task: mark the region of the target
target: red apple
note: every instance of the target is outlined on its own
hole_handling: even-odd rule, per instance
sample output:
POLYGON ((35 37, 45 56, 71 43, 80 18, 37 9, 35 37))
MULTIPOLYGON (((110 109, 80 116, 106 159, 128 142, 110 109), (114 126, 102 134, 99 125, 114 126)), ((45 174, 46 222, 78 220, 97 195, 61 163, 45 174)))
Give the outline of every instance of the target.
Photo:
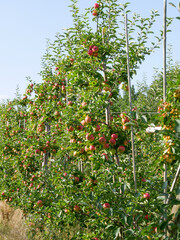
POLYGON ((85 121, 86 123, 90 123, 91 122, 91 118, 88 116, 86 116, 85 121))
POLYGON ((97 46, 93 46, 92 51, 94 52, 98 52, 99 48, 97 46))
POLYGON ((116 144, 116 140, 113 138, 112 137, 109 141, 109 142, 111 145, 115 145, 116 144))
POLYGON ((82 120, 81 123, 84 127, 86 124, 87 124, 85 120, 82 120))
POLYGON ((98 13, 95 9, 92 13, 93 16, 97 16, 98 14, 98 13))
POLYGON ((89 147, 90 151, 95 151, 96 147, 93 145, 92 145, 89 147))
POLYGON ((145 219, 148 220, 149 218, 149 216, 147 215, 145 215, 145 219))
POLYGON ((106 139, 104 137, 100 137, 99 139, 99 143, 103 145, 106 144, 106 139))
POLYGON ((96 132, 100 130, 100 126, 98 124, 95 129, 96 132))
POLYGON ((112 133, 111 138, 114 138, 115 140, 119 137, 118 136, 117 134, 113 134, 112 133))
POLYGON ((118 149, 119 152, 123 153, 125 151, 125 147, 123 146, 119 146, 118 149))
POLYGON ((74 178, 75 182, 79 182, 80 178, 79 180, 79 177, 75 176, 74 178))
POLYGON ((75 212, 79 212, 81 210, 79 206, 77 205, 75 205, 73 209, 74 209, 75 212))
POLYGON ((57 103, 58 107, 60 105, 62 105, 61 101, 58 101, 57 103))
POLYGON ((71 125, 67 130, 70 132, 72 132, 74 129, 71 125))
POLYGON ((144 178, 141 179, 142 182, 146 182, 146 179, 144 178))
POLYGON ((59 68, 57 67, 55 67, 56 72, 59 68))
POLYGON ((73 103, 72 101, 68 101, 68 105, 70 106, 74 104, 73 103))
POLYGON ((150 194, 149 193, 145 193, 143 197, 146 199, 149 199, 150 198, 150 194))
POLYGON ((103 147, 104 149, 108 149, 109 148, 109 144, 107 143, 103 145, 103 147))
POLYGON ((82 124, 81 126, 80 124, 77 128, 78 130, 82 130, 83 128, 82 124))
POLYGON ((91 56, 93 55, 93 51, 92 50, 88 50, 88 55, 91 56))
POLYGON ((43 204, 42 200, 38 200, 37 203, 38 206, 41 207, 43 206, 43 204))
POLYGON ((110 208, 110 204, 108 203, 104 203, 103 206, 103 208, 107 209, 110 208))
POLYGON ((128 117, 124 117, 122 120, 122 122, 123 124, 127 122, 129 122, 129 118, 128 117))
POLYGON ((70 62, 73 63, 74 61, 74 59, 72 58, 70 58, 70 62))
POLYGON ((97 3, 95 3, 94 6, 95 10, 97 8, 99 8, 99 4, 97 3))
POLYGON ((93 134, 87 133, 86 135, 86 139, 90 141, 94 141, 94 139, 95 139, 93 134))
POLYGON ((83 102, 81 103, 82 107, 86 106, 88 104, 85 102, 83 102))

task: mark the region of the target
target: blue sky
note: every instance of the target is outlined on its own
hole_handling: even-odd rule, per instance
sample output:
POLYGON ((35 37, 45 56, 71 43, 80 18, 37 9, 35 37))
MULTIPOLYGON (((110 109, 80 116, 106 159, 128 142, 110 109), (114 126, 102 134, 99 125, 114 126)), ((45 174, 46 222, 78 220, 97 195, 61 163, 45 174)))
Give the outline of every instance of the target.
MULTIPOLYGON (((68 7, 72 2, 69 0, 8 0, 5 1, 1 0, 0 3, 0 60, 0 99, 5 98, 13 99, 18 84, 21 94, 23 94, 27 84, 26 76, 30 76, 35 82, 41 82, 41 78, 38 74, 41 70, 41 58, 45 52, 47 39, 54 40, 54 37, 57 32, 63 32, 62 28, 67 28, 72 26, 72 21, 71 14, 68 7)), ((144 17, 148 17, 152 9, 159 10, 160 16, 157 21, 155 31, 162 27, 163 23, 163 4, 164 0, 153 0, 149 1, 141 0, 131 0, 130 8, 133 12, 140 13, 144 17)), ((163 63, 162 56, 162 47, 154 53, 146 58, 145 62, 141 66, 136 77, 133 79, 132 83, 134 84, 142 79, 145 74, 149 84, 152 80, 152 76, 154 72, 153 67, 162 69, 163 63)), ((180 61, 180 46, 179 42, 180 36, 180 21, 175 20, 171 26, 172 32, 168 34, 167 43, 173 45, 173 50, 172 52, 174 61, 180 61)), ((78 5, 81 11, 87 7, 93 6, 96 1, 92 0, 79 0, 78 5)), ((174 17, 180 15, 180 13, 174 8, 168 5, 168 17, 174 17)), ((173 3, 178 4, 179 0, 171 0, 173 3)), ((121 0, 122 4, 127 1, 121 0)))

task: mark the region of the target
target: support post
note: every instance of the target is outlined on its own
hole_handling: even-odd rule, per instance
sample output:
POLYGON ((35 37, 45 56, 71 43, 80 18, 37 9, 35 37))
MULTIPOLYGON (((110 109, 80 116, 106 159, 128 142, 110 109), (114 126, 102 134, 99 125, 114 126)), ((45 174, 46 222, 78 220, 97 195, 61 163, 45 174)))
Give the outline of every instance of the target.
MULTIPOLYGON (((125 27, 126 41, 126 45, 127 61, 127 66, 128 82, 129 99, 130 107, 130 111, 132 117, 132 106, 131 89, 131 84, 130 73, 130 69, 129 52, 129 46, 128 31, 127 18, 127 14, 125 14, 125 27)), ((131 138, 132 152, 133 168, 133 173, 134 181, 135 191, 137 191, 137 187, 136 174, 136 168, 135 159, 135 155, 134 138, 133 127, 131 124, 131 138)))

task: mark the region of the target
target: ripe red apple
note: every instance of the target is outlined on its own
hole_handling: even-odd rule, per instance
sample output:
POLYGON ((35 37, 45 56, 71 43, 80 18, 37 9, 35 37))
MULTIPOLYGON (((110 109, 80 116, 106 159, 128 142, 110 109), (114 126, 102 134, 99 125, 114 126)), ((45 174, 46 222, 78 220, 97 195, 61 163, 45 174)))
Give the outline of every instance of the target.
POLYGON ((94 139, 95 139, 93 134, 87 133, 86 135, 86 139, 90 141, 94 141, 94 139))
POLYGON ((80 151, 80 153, 84 153, 85 149, 84 151, 84 148, 81 148, 80 151))
POLYGON ((87 124, 85 120, 82 120, 81 123, 84 127, 86 124, 87 124))
POLYGON ((83 102, 81 103, 82 107, 86 106, 88 104, 85 102, 83 102))
POLYGON ((5 194, 5 192, 2 192, 1 195, 4 196, 5 194))
POLYGON ((113 134, 112 133, 111 138, 114 138, 115 140, 119 137, 118 136, 117 134, 113 134))
POLYGON ((42 200, 38 200, 37 203, 38 206, 41 207, 43 206, 43 204, 42 200))
POLYGON ((99 143, 103 145, 106 144, 106 139, 104 137, 100 137, 99 139, 99 143))
POLYGON ((70 211, 67 209, 65 209, 64 212, 67 213, 70 211))
POLYGON ((60 105, 62 105, 61 101, 58 101, 57 103, 58 107, 60 105))
POLYGON ((150 198, 150 194, 149 193, 145 193, 143 197, 146 199, 149 199, 150 198))
POLYGON ((103 206, 103 208, 107 209, 110 208, 110 204, 108 203, 104 203, 103 206))
POLYGON ((79 182, 80 178, 79 180, 79 177, 75 176, 74 178, 75 182, 79 182))
POLYGON ((53 99, 57 99, 57 96, 55 95, 53 95, 53 99))
POLYGON ((93 16, 97 16, 98 14, 98 13, 95 9, 92 13, 93 16))
POLYGON ((116 144, 116 140, 113 138, 112 137, 109 141, 109 142, 111 145, 115 145, 116 144))
POLYGON ((103 147, 104 149, 108 149, 109 148, 109 144, 107 143, 103 145, 103 147))
POLYGON ((72 132, 74 129, 71 125, 67 130, 70 132, 72 132))
POLYGON ((70 106, 74 104, 73 103, 72 101, 68 101, 68 105, 70 106))
POLYGON ((94 52, 98 52, 99 48, 97 46, 93 46, 92 51, 94 52))
POLYGON ((144 178, 141 179, 142 182, 146 182, 146 179, 144 178))
POLYGON ((124 117, 122 120, 122 122, 123 124, 130 121, 128 117, 124 117))
POLYGON ((70 58, 70 62, 73 63, 74 61, 74 59, 72 58, 70 58))
POLYGON ((92 145, 89 147, 90 151, 95 151, 96 147, 93 145, 92 145))
POLYGON ((118 149, 119 152, 123 153, 125 151, 125 147, 123 146, 119 146, 118 149))
POLYGON ((78 130, 82 130, 83 128, 82 124, 81 126, 80 124, 77 128, 78 130))
POLYGON ((95 129, 96 132, 100 130, 100 126, 98 124, 95 129))
POLYGON ((88 116, 86 116, 85 121, 86 123, 90 123, 91 122, 91 118, 88 116))
POLYGON ((148 220, 149 218, 149 216, 147 215, 145 215, 145 219, 148 220))
POLYGON ((59 68, 57 67, 55 67, 56 72, 59 68))
POLYGON ((99 8, 99 4, 97 3, 95 3, 94 6, 95 10, 97 8, 99 8))
POLYGON ((88 50, 88 55, 91 56, 93 55, 93 51, 92 50, 88 50))
POLYGON ((79 212, 81 210, 79 206, 77 205, 75 205, 73 209, 74 209, 75 212, 79 212))
POLYGON ((40 149, 36 149, 35 152, 36 153, 40 153, 40 149))

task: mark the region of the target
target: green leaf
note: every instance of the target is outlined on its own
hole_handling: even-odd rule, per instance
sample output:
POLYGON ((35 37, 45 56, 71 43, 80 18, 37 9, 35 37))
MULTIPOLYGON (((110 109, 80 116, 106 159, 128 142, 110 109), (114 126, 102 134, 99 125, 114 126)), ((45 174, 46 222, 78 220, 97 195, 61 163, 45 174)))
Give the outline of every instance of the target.
POLYGON ((175 130, 178 134, 180 131, 180 120, 178 120, 180 119, 176 120, 175 130))
POLYGON ((116 229, 115 234, 115 239, 117 239, 119 235, 120 231, 120 227, 116 229))
POLYGON ((170 5, 176 8, 176 5, 174 3, 170 2, 169 3, 170 5))

